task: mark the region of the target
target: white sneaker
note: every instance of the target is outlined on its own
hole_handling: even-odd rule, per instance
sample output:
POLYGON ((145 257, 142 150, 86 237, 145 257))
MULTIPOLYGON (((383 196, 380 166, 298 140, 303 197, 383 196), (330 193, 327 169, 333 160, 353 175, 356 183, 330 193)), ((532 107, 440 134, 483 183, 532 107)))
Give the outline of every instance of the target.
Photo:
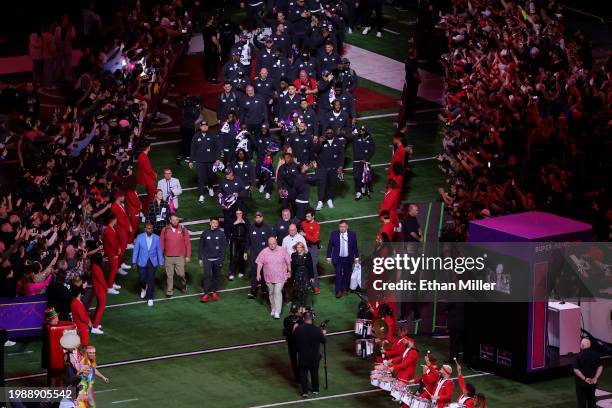
POLYGON ((99 326, 98 327, 94 327, 91 329, 91 333, 94 334, 101 335, 105 333, 101 330, 99 326))
POLYGON ((5 347, 11 347, 16 345, 16 342, 10 340, 6 340, 6 342, 4 344, 5 347))
POLYGON ((327 202, 328 207, 331 209, 335 208, 334 207, 333 202, 330 198, 327 202))
POLYGON ((153 307, 154 305, 154 303, 152 299, 150 299, 147 301, 147 305, 150 307, 153 307))
POLYGON ((382 34, 379 30, 376 35, 377 38, 382 38, 382 34))
POLYGON ((131 268, 131 266, 124 263, 121 264, 121 269, 126 270, 130 270, 131 268))
POLYGON ((274 312, 276 311, 272 309, 270 313, 270 316, 274 316, 276 312, 274 312))
POLYGON ((243 273, 239 273, 238 276, 239 278, 243 278, 244 276, 244 274, 243 273))
POLYGON ((318 211, 319 211, 323 208, 323 204, 322 201, 318 201, 317 205, 315 210, 318 211))
POLYGON ((266 193, 265 195, 265 199, 268 200, 270 200, 271 196, 269 193, 266 193))
POLYGON ((228 278, 229 281, 233 281, 234 279, 234 275, 229 275, 228 278))
POLYGON ((140 296, 141 299, 144 299, 146 295, 146 289, 141 289, 140 296))
POLYGON ((128 274, 128 272, 120 268, 119 268, 117 272, 120 275, 124 276, 128 274))
POLYGON ((214 197, 214 192, 213 188, 209 187, 208 189, 209 195, 210 197, 214 197))
POLYGON ((264 191, 265 186, 264 185, 260 185, 259 190, 260 193, 263 193, 264 191))
POLYGON ((119 294, 119 291, 115 290, 117 289, 109 288, 107 291, 108 294, 112 294, 114 295, 119 294))
POLYGON ((127 249, 133 249, 134 247, 133 243, 131 243, 127 245, 127 249))
POLYGON ((277 312, 273 315, 274 319, 280 319, 280 314, 277 312))
POLYGON ((361 192, 357 192, 355 196, 355 199, 358 200, 362 197, 362 193, 361 192))
POLYGON ((349 26, 348 30, 348 34, 352 34, 352 30, 349 26))
POLYGON ((371 27, 365 27, 362 32, 363 35, 367 35, 368 33, 371 29, 371 27))
POLYGON ((117 290, 121 289, 121 286, 116 284, 113 284, 113 289, 117 290))
POLYGON ((203 195, 200 195, 198 199, 199 204, 200 203, 204 203, 205 200, 203 195))

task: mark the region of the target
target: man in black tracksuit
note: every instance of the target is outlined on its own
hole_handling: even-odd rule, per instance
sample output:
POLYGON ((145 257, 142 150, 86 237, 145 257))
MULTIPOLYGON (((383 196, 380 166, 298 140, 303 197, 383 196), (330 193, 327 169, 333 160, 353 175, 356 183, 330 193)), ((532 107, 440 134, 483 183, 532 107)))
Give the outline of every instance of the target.
MULTIPOLYGON (((258 290, 257 273, 257 265, 255 261, 260 252, 267 246, 267 241, 269 237, 274 236, 274 232, 270 226, 264 223, 263 214, 259 211, 255 211, 255 222, 249 226, 248 245, 250 252, 251 260, 250 258, 251 270, 251 289, 248 295, 248 299, 256 299, 258 290)), ((262 279, 262 288, 265 288, 264 283, 262 279)))
POLYGON ((220 163, 219 159, 221 154, 221 145, 216 134, 210 131, 206 121, 202 121, 199 125, 200 131, 195 133, 192 139, 190 153, 190 160, 189 167, 193 168, 195 162, 198 179, 198 186, 199 202, 204 204, 204 188, 208 187, 209 193, 212 197, 213 193, 214 174, 212 167, 214 163, 220 163))
POLYGON ((208 302, 211 294, 214 301, 217 301, 219 298, 217 293, 220 286, 220 279, 222 267, 225 256, 226 239, 225 235, 219 228, 219 221, 217 217, 212 217, 210 223, 210 229, 202 232, 199 243, 199 262, 203 269, 203 291, 204 295, 199 300, 204 303, 208 302))
POLYGON ((240 208, 246 214, 246 210, 245 199, 248 195, 248 190, 240 178, 236 177, 232 169, 228 167, 225 170, 225 179, 220 183, 219 190, 219 197, 226 197, 230 195, 236 195, 236 201, 228 208, 223 207, 224 227, 226 237, 230 236, 232 231, 231 230, 236 217, 235 214, 236 210, 240 208))
POLYGON ((244 70, 244 66, 240 62, 240 56, 239 52, 232 52, 232 59, 225 64, 222 69, 222 81, 231 83, 234 88, 237 88, 240 78, 246 77, 247 75, 244 70))
POLYGON ((297 131, 285 140, 291 147, 297 163, 310 163, 312 159, 311 155, 313 135, 311 130, 303 121, 297 124, 297 131))
POLYGON ((252 162, 248 158, 246 152, 242 149, 237 149, 235 156, 235 161, 231 165, 235 176, 240 179, 247 189, 247 196, 249 191, 251 187, 255 185, 255 179, 256 175, 255 168, 252 162))
POLYGON ((227 120, 221 123, 219 130, 219 136, 222 152, 221 150, 222 161, 226 167, 229 163, 233 161, 237 143, 236 137, 240 130, 233 107, 228 113, 227 120))
POLYGON ((310 373, 312 385, 312 391, 316 398, 319 392, 319 385, 318 372, 321 356, 320 349, 320 345, 326 343, 326 331, 318 327, 313 324, 313 315, 309 312, 304 313, 304 324, 298 326, 294 331, 294 335, 298 356, 298 360, 302 393, 303 398, 308 396, 308 374, 310 373))
POLYGON ((261 126, 268 123, 268 113, 267 104, 261 95, 256 95, 252 85, 248 85, 246 88, 246 94, 242 99, 240 110, 240 117, 241 123, 247 124, 247 128, 255 140, 259 137, 261 130, 261 126))
POLYGON ((301 117, 303 122, 307 125, 307 127, 313 134, 318 131, 318 118, 316 113, 313 108, 309 106, 306 98, 302 97, 300 100, 300 108, 298 112, 301 117))
POLYGON ((296 197, 295 200, 295 217, 299 220, 303 220, 307 211, 310 207, 309 202, 311 185, 315 183, 316 179, 314 176, 307 174, 309 166, 307 162, 300 165, 300 173, 296 177, 294 183, 296 197))
POLYGON ((220 123, 227 118, 228 113, 233 110, 236 116, 239 116, 239 110, 240 106, 241 94, 235 91, 230 81, 225 81, 223 88, 223 92, 219 96, 217 100, 216 108, 217 108, 216 112, 219 122, 220 123))
POLYGON ((191 141, 195 131, 196 122, 201 113, 201 105, 198 98, 188 95, 180 101, 179 106, 181 110, 181 118, 180 133, 181 141, 179 153, 177 157, 177 164, 180 164, 180 160, 183 159, 187 160, 189 158, 191 141))
POLYGON ((295 383, 300 383, 297 349, 295 339, 293 334, 296 325, 300 325, 303 324, 303 319, 298 312, 298 305, 292 305, 289 315, 283 320, 283 335, 287 341, 288 351, 292 368, 295 383))
POLYGON ((365 189, 363 183, 363 172, 365 163, 370 163, 371 160, 375 152, 375 142, 368 129, 365 125, 359 128, 356 136, 351 137, 353 146, 353 172, 355 184, 355 199, 360 199, 365 192, 365 189))
POLYGON ((317 166, 316 171, 318 195, 318 201, 316 210, 321 210, 323 206, 323 202, 326 200, 329 208, 334 208, 333 202, 334 194, 334 190, 338 176, 343 171, 344 157, 344 150, 345 146, 343 141, 335 137, 333 128, 328 127, 325 131, 325 139, 319 138, 318 142, 313 144, 313 152, 315 156, 317 166))
POLYGON ((299 166, 294 160, 292 154, 288 152, 283 154, 284 163, 277 169, 277 180, 276 180, 280 196, 280 190, 286 190, 287 196, 280 199, 282 208, 291 208, 294 198, 295 198, 294 183, 295 176, 299 173, 299 166))

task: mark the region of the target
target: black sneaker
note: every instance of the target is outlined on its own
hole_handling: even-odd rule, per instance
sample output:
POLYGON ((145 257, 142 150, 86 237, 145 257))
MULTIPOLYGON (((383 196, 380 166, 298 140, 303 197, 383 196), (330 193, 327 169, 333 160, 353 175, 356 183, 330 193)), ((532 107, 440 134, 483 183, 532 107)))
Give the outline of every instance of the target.
POLYGON ((250 293, 247 295, 248 299, 256 299, 256 295, 252 293, 250 293))
POLYGON ((302 398, 306 399, 307 397, 308 399, 308 394, 302 394, 302 398))
POLYGON ((319 395, 319 392, 314 392, 313 390, 313 396, 316 397, 319 395))

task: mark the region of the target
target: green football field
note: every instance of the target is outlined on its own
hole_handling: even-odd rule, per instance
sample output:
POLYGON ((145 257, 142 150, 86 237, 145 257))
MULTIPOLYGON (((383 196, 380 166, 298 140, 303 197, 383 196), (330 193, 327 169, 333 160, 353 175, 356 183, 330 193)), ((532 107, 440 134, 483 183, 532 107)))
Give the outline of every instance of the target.
MULTIPOLYGON (((330 319, 327 353, 329 387, 325 389, 324 370, 320 370, 321 392, 318 398, 301 399, 298 389, 292 382, 286 346, 282 337, 282 322, 270 318, 266 299, 248 300, 249 276, 230 282, 224 275, 219 302, 199 303, 202 272, 197 263, 197 237, 194 238, 192 261, 187 267, 188 292, 185 296, 176 291, 173 299, 166 299, 163 291, 164 275, 158 270, 155 306, 151 308, 139 299, 137 277, 134 271, 117 279, 123 287, 120 295, 108 296, 108 305, 102 320, 104 335, 90 337, 96 347, 101 371, 110 378, 110 384, 96 383, 96 396, 99 407, 259 407, 276 406, 337 407, 397 407, 388 394, 370 386, 369 378, 372 362, 355 358, 355 340, 352 332, 359 299, 353 295, 337 300, 334 295, 332 270, 320 255, 321 294, 313 298, 318 320, 330 319)), ((341 218, 349 219, 350 228, 357 232, 361 251, 365 253, 371 248, 380 225, 376 217, 385 183, 386 165, 392 155, 389 147, 395 116, 371 119, 367 116, 395 113, 389 109, 358 113, 376 139, 374 192, 371 199, 354 200, 352 173, 347 171, 344 183, 339 183, 335 209, 324 208, 316 217, 322 224, 321 235, 324 243, 341 218)), ((573 377, 568 377, 532 384, 522 384, 464 367, 464 375, 485 395, 491 408, 506 407, 563 408, 576 406, 573 377)), ((437 198, 437 190, 445 181, 433 157, 440 149, 439 124, 431 103, 422 100, 417 108, 424 111, 417 114, 418 126, 408 129, 408 143, 414 146, 411 175, 403 201, 419 203, 424 209, 437 198)), ((175 163, 178 144, 164 144, 152 147, 151 160, 159 175, 164 167, 171 167, 186 191, 180 197, 180 213, 192 232, 208 228, 203 221, 222 212, 217 200, 208 198, 204 205, 197 203, 195 172, 175 163)), ((6 350, 6 385, 43 385, 45 380, 40 367, 40 341, 34 340, 6 350)), ((386 32, 381 40, 371 35, 364 37, 357 33, 347 36, 348 42, 400 60, 396 34, 386 32)), ((410 32, 414 13, 385 8, 387 27, 403 36, 410 32)), ((273 224, 278 218, 279 206, 274 196, 269 201, 255 191, 248 207, 251 213, 256 209, 263 211, 267 222, 273 224)), ((419 350, 430 350, 442 360, 447 354, 447 340, 418 335, 416 341, 419 350)), ((607 363, 599 388, 612 393, 612 367, 607 363)), ((362 80, 361 85, 397 98, 399 92, 362 80)), ((179 135, 171 132, 157 134, 157 142, 175 140, 179 135)), ((421 210, 422 225, 429 224, 430 213, 421 210)), ((316 188, 312 188, 311 204, 316 203, 316 188)), ((427 240, 438 239, 430 235, 427 240)))

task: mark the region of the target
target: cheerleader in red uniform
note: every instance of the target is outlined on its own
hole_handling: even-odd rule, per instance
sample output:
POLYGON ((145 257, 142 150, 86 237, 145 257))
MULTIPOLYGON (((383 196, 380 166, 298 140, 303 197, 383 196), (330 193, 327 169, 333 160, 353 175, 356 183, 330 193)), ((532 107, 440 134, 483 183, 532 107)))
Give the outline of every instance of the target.
POLYGON ((124 183, 125 193, 125 200, 126 208, 132 230, 128 236, 128 243, 133 243, 140 223, 140 213, 142 209, 142 204, 136 191, 137 181, 135 176, 131 175, 125 179, 124 183))
POLYGON ((82 291, 82 287, 75 286, 70 290, 73 297, 71 304, 71 311, 73 320, 77 327, 77 331, 80 338, 81 345, 85 346, 89 344, 89 332, 92 325, 89 315, 86 308, 81 300, 82 291))
POLYGON ((91 332, 94 334, 103 334, 100 323, 106 304, 108 287, 107 286, 102 267, 102 261, 103 263, 102 255, 98 253, 91 258, 91 275, 92 279, 93 293, 97 300, 97 304, 92 324, 93 326, 91 332))

